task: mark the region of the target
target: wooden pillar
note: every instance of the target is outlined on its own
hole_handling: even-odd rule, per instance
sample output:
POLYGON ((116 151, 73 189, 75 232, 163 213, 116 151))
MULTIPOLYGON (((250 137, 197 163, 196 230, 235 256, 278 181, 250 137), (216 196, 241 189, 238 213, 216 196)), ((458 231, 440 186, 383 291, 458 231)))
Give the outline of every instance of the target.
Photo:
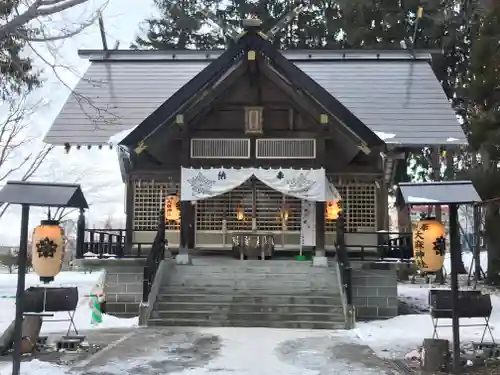
POLYGON ((316 202, 316 216, 316 256, 325 256, 325 202, 316 202))
POLYGON ((134 182, 129 175, 127 178, 125 189, 125 197, 126 195, 125 208, 126 219, 125 228, 125 233, 124 254, 132 254, 133 241, 134 219, 134 213, 133 209, 134 203, 134 182))
POLYGON ((77 229, 76 250, 76 259, 80 259, 84 258, 83 254, 85 253, 84 247, 85 237, 85 220, 84 209, 80 209, 77 224, 77 229))
MULTIPOLYGON (((431 159, 432 158, 431 162, 432 164, 432 179, 435 181, 441 181, 441 151, 439 147, 436 147, 432 149, 431 159)), ((436 220, 442 223, 442 210, 440 205, 436 205, 435 207, 434 205, 434 212, 436 220)))
MULTIPOLYGON (((401 204, 397 207, 398 211, 398 231, 401 233, 407 233, 412 231, 411 225, 410 212, 408 205, 401 201, 401 204)), ((397 160, 396 173, 396 183, 405 182, 409 182, 410 180, 407 169, 408 167, 408 152, 405 152, 404 158, 397 160)))
MULTIPOLYGON (((191 262, 190 252, 188 247, 191 241, 194 245, 194 239, 190 241, 191 232, 194 232, 194 223, 193 206, 190 201, 181 201, 180 213, 181 219, 180 228, 179 251, 176 260, 177 264, 187 265, 192 263, 191 262)), ((178 121, 178 126, 181 126, 181 139, 182 145, 180 158, 182 167, 188 168, 191 164, 190 153, 190 140, 187 125, 178 121)))
POLYGON ((376 209, 377 221, 377 230, 384 230, 389 231, 389 223, 388 200, 388 187, 385 178, 377 181, 377 205, 376 209))
MULTIPOLYGON (((326 257, 325 242, 325 209, 326 205, 325 202, 316 202, 315 207, 315 242, 316 244, 313 265, 316 266, 328 267, 328 262, 326 257)), ((323 124, 316 137, 316 151, 315 168, 323 168, 326 153, 325 146, 325 125, 328 126, 328 124, 323 124)))

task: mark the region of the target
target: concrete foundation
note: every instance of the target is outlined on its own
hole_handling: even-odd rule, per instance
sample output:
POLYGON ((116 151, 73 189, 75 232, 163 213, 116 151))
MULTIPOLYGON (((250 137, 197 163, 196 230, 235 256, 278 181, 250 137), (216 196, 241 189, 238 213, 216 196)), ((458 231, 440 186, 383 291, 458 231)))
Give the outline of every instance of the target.
POLYGON ((78 261, 78 265, 82 268, 96 271, 104 269, 107 271, 104 290, 106 297, 106 309, 108 314, 124 318, 133 317, 139 315, 139 305, 142 300, 143 288, 143 281, 144 259, 83 259, 78 261))
POLYGON ((356 308, 356 320, 369 320, 394 317, 398 315, 397 276, 397 271, 391 263, 374 263, 352 262, 353 270, 352 274, 353 284, 353 303, 356 308))

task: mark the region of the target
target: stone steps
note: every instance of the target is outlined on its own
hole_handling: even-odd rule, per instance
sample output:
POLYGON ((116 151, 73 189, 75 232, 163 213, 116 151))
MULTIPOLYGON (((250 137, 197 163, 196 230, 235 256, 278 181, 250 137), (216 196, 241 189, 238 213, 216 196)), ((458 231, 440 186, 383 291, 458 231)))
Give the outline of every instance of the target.
POLYGON ((180 292, 170 291, 167 293, 160 293, 157 298, 157 303, 167 302, 178 303, 187 303, 197 301, 201 303, 233 303, 279 305, 287 304, 332 306, 341 305, 341 300, 339 295, 328 295, 302 294, 290 295, 280 294, 276 295, 270 294, 262 294, 262 291, 258 291, 254 294, 247 294, 242 292, 222 294, 218 290, 218 293, 190 293, 187 291, 180 292))
POLYGON ((319 304, 285 304, 271 303, 219 302, 159 302, 156 306, 158 312, 183 311, 189 312, 194 311, 208 311, 218 313, 222 312, 225 313, 236 311, 240 313, 244 313, 248 312, 253 313, 274 313, 279 314, 283 313, 302 314, 309 314, 343 315, 343 309, 341 305, 319 304))
POLYGON ((334 267, 326 268, 312 267, 311 262, 300 262, 287 260, 255 261, 243 261, 227 258, 207 258, 193 259, 193 265, 176 267, 163 279, 164 283, 160 288, 148 325, 222 326, 328 329, 345 328, 345 318, 337 275, 334 267))
POLYGON ((343 314, 338 313, 336 314, 329 313, 327 309, 326 311, 321 313, 305 312, 300 313, 296 312, 283 313, 255 311, 250 312, 239 311, 231 309, 227 311, 219 310, 203 310, 199 311, 181 310, 154 311, 153 318, 168 319, 180 319, 209 320, 219 321, 222 320, 231 320, 266 321, 270 322, 277 321, 306 321, 310 322, 323 321, 330 321, 333 319, 343 319, 343 314))
POLYGON ((278 321, 252 320, 223 320, 209 320, 185 318, 183 319, 150 319, 148 323, 151 326, 168 326, 203 327, 262 327, 275 328, 298 329, 326 329, 330 330, 341 329, 345 329, 345 322, 323 321, 324 322, 318 321, 313 322, 309 321, 288 321, 284 320, 278 321))

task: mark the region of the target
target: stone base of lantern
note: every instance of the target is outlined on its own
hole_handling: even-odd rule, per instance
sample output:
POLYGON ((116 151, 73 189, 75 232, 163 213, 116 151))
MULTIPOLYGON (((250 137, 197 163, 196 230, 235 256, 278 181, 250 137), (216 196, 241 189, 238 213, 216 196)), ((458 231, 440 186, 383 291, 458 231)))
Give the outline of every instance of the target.
POLYGON ((442 372, 446 372, 448 368, 450 362, 450 358, 449 341, 442 339, 424 339, 423 344, 421 362, 421 370, 426 371, 433 373, 438 371, 442 372))

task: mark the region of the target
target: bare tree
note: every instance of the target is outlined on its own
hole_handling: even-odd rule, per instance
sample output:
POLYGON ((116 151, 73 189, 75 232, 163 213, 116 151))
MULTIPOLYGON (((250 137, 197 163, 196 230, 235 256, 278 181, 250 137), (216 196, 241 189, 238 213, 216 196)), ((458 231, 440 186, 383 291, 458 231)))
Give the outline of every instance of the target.
MULTIPOLYGON (((36 110, 40 109, 44 103, 39 101, 31 105, 27 99, 27 94, 25 93, 20 96, 12 99, 2 104, 7 110, 3 118, 0 117, 0 184, 5 183, 7 179, 15 178, 19 180, 25 181, 31 178, 43 163, 47 156, 53 148, 53 146, 42 144, 37 145, 38 142, 35 136, 30 135, 30 118, 34 115, 36 110)), ((5 213, 10 204, 0 202, 0 219, 5 213)))
POLYGON ((67 10, 89 2, 88 0, 13 0, 4 6, 13 6, 13 12, 3 20, 0 20, 0 41, 8 38, 14 36, 27 41, 36 42, 43 42, 59 40, 71 37, 76 35, 95 22, 100 12, 95 12, 86 20, 72 27, 66 26, 57 32, 48 32, 44 27, 33 27, 33 24, 38 21, 39 25, 43 24, 43 20, 67 10))

